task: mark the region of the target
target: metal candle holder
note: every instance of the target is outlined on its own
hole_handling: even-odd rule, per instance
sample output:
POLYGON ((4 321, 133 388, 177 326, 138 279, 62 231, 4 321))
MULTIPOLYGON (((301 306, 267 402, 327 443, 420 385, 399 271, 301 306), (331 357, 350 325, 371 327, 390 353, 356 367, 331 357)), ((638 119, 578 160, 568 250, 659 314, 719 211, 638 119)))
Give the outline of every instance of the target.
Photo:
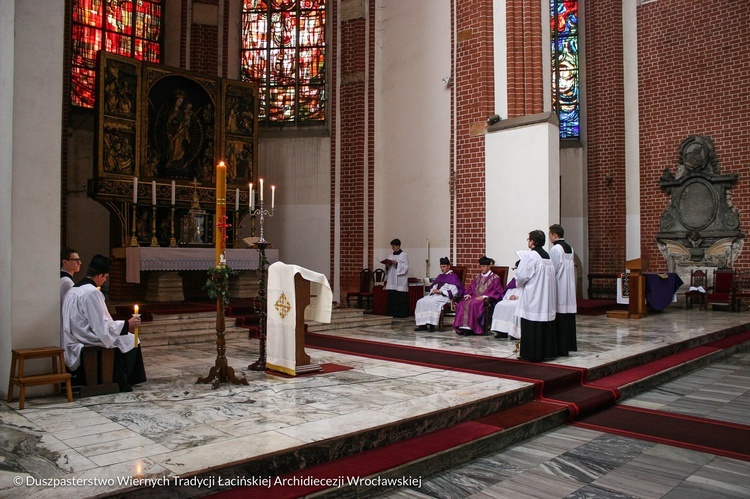
POLYGON ((137 203, 132 203, 132 217, 130 247, 138 247, 139 245, 137 240, 136 231, 136 223, 137 207, 137 203))
POLYGON ((158 240, 156 236, 156 214, 157 212, 156 205, 152 205, 152 218, 151 229, 152 235, 150 247, 159 247, 158 240))
POLYGON ((262 198, 258 209, 250 210, 249 214, 253 217, 258 216, 260 227, 260 238, 256 244, 259 250, 259 265, 258 269, 259 285, 258 295, 259 303, 259 359, 255 362, 249 365, 247 369, 258 371, 262 371, 266 369, 267 318, 267 314, 266 309, 267 305, 266 290, 266 269, 268 261, 266 260, 265 249, 271 244, 264 239, 264 216, 272 217, 274 213, 273 205, 270 212, 264 209, 264 203, 262 198))
POLYGON ((170 228, 170 242, 169 246, 173 248, 177 247, 177 242, 174 236, 174 227, 175 211, 175 207, 176 206, 172 205, 171 210, 171 214, 170 221, 171 219, 170 228))

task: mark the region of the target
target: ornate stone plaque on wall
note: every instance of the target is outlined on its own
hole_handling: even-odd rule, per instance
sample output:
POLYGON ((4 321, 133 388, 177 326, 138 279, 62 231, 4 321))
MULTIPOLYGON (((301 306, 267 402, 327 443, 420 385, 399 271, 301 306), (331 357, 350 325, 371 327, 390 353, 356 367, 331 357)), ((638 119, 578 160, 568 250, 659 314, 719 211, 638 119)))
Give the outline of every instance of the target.
POLYGON ((687 138, 679 148, 679 165, 675 174, 666 167, 658 183, 670 196, 669 203, 662 215, 660 223, 660 231, 656 238, 660 250, 667 260, 669 270, 679 272, 679 267, 730 267, 743 248, 744 234, 738 230, 740 226, 739 212, 731 201, 731 188, 738 178, 737 174, 721 174, 712 140, 708 136, 695 135, 687 138))

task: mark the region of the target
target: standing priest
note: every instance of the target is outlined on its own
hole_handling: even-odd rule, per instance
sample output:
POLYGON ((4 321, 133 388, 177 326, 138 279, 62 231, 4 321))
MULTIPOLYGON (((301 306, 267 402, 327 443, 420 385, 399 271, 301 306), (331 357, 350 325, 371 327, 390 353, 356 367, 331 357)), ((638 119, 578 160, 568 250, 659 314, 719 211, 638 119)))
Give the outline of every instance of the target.
POLYGON ((577 351, 576 324, 577 303, 576 298, 576 280, 574 254, 572 247, 564 240, 564 228, 557 223, 549 227, 549 237, 553 245, 550 251, 550 257, 555 268, 557 297, 556 310, 557 355, 567 356, 569 351, 577 351))
POLYGON ((555 270, 549 255, 544 249, 545 235, 540 229, 530 232, 527 241, 529 251, 519 252, 520 260, 515 276, 517 286, 522 289, 521 300, 516 309, 516 313, 521 319, 521 336, 520 359, 536 362, 557 356, 555 329, 556 301, 556 289, 555 270))

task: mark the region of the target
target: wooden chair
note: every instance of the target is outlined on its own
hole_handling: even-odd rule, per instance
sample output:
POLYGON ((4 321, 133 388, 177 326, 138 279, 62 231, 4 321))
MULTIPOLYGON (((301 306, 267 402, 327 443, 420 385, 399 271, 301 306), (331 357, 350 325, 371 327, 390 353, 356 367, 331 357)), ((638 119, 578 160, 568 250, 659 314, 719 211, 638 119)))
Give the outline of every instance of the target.
POLYGON ((730 310, 734 310, 735 272, 730 268, 722 268, 714 270, 714 274, 713 285, 707 288, 706 298, 706 304, 713 307, 720 306, 727 306, 730 310))
POLYGON ((351 308, 351 303, 352 299, 356 299, 357 307, 360 308, 366 307, 366 303, 369 303, 370 307, 372 307, 372 299, 373 295, 372 288, 372 283, 373 273, 369 268, 365 268, 360 272, 359 291, 351 291, 347 293, 347 306, 351 308))
POLYGON ((705 271, 698 269, 691 271, 690 288, 697 288, 702 287, 704 291, 702 292, 694 289, 690 290, 685 293, 686 305, 686 309, 692 309, 693 303, 698 303, 699 307, 705 310, 707 309, 706 300, 706 296, 708 285, 708 277, 705 271))
POLYGON ((386 276, 385 270, 379 268, 379 269, 374 270, 372 280, 373 278, 373 285, 383 285, 383 284, 385 280, 385 274, 386 276))
MULTIPOLYGON (((453 297, 455 298, 444 305, 441 311, 437 327, 438 331, 444 331, 444 322, 446 318, 450 319, 451 324, 455 317, 455 300, 462 297, 453 297)), ((464 284, 464 278, 466 267, 460 266, 452 266, 451 269, 453 272, 459 279, 462 284, 464 284)))
POLYGON ((750 270, 743 270, 736 273, 734 297, 734 310, 739 312, 743 303, 747 308, 748 304, 746 301, 750 299, 750 270))

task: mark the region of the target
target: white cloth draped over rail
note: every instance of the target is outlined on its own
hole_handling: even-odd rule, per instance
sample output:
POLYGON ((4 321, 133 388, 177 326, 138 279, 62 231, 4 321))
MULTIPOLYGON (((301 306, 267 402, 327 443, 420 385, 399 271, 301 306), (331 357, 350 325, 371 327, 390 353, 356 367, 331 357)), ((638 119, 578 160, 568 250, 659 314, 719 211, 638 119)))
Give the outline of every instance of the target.
MULTIPOLYGON (((146 271, 208 270, 215 267, 215 248, 172 248, 128 247, 126 251, 126 281, 132 283, 140 283, 140 271, 146 271)), ((257 270, 259 262, 259 250, 250 248, 226 249, 227 266, 235 270, 257 270)), ((278 249, 266 249, 265 254, 268 261, 272 263, 278 261, 278 249)))
POLYGON ((295 275, 298 274, 310 284, 310 304, 304 309, 304 319, 330 324, 332 309, 332 291, 325 275, 294 265, 290 265, 277 261, 268 268, 267 299, 267 367, 294 375, 299 370, 297 364, 297 339, 296 335, 297 315, 297 298, 295 288, 295 275))

